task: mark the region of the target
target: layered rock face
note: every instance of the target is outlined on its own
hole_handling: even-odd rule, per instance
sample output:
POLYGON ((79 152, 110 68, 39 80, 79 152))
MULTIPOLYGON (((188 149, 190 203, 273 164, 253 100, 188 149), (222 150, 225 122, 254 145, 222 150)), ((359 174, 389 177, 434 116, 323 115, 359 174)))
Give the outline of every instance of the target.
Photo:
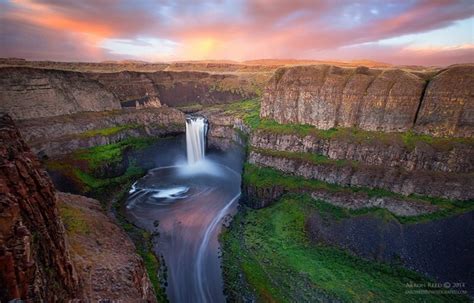
POLYGON ((64 228, 58 214, 57 201, 54 188, 49 178, 34 155, 21 138, 10 117, 2 114, 0 121, 0 204, 1 211, 0 226, 0 299, 3 303, 15 298, 35 302, 66 302, 70 299, 77 298, 80 290, 79 280, 71 261, 66 241, 64 228))
POLYGON ((205 104, 225 103, 252 97, 256 94, 250 91, 239 90, 240 87, 249 86, 249 80, 240 77, 236 75, 224 74, 211 74, 204 72, 195 72, 185 71, 181 72, 163 71, 149 73, 128 72, 112 73, 89 73, 88 77, 96 80, 109 90, 116 94, 124 106, 133 105, 136 100, 140 100, 144 98, 152 98, 159 99, 161 103, 171 106, 177 106, 196 103, 205 104))
POLYGON ((120 102, 113 93, 107 90, 98 82, 88 78, 81 73, 73 72, 50 70, 43 70, 31 68, 0 68, 0 111, 6 112, 15 120, 54 116, 86 111, 101 111, 119 109, 121 108, 120 102))
POLYGON ((415 142, 413 147, 409 147, 395 137, 387 142, 380 140, 363 141, 354 139, 349 136, 345 137, 324 138, 313 135, 301 136, 293 134, 282 134, 257 130, 251 137, 250 145, 255 148, 268 150, 318 154, 336 160, 351 160, 370 165, 394 167, 401 167, 407 171, 424 170, 458 173, 469 173, 474 171, 474 145, 460 142, 451 142, 441 143, 436 147, 421 141, 415 142))
POLYGON ((432 79, 429 83, 421 105, 420 112, 415 123, 415 129, 422 133, 440 136, 449 136, 472 137, 474 128, 474 64, 468 65, 459 65, 450 67, 440 73, 432 79))
POLYGON ((27 143, 31 146, 32 150, 41 155, 52 156, 68 153, 77 149, 113 143, 126 138, 137 137, 160 136, 177 133, 184 131, 184 113, 172 108, 162 107, 163 108, 133 109, 125 109, 113 112, 99 112, 79 113, 72 115, 33 119, 20 121, 18 126, 27 143), (123 128, 111 133, 106 132, 115 128, 123 128))
POLYGON ((416 130, 434 135, 449 135, 463 137, 473 136, 474 130, 472 115, 474 100, 472 90, 472 75, 474 71, 474 65, 454 66, 439 74, 430 81, 425 96, 426 80, 414 73, 398 69, 371 69, 364 67, 346 68, 324 65, 281 68, 277 70, 266 86, 262 104, 261 117, 275 120, 280 123, 290 123, 309 124, 321 129, 329 129, 335 127, 357 127, 365 130, 393 132, 408 131, 416 126, 416 130))
POLYGON ((159 107, 163 104, 171 106, 177 106, 196 103, 205 104, 225 103, 255 97, 268 76, 260 77, 256 74, 239 75, 235 74, 212 74, 205 72, 174 71, 134 72, 125 71, 113 73, 86 73, 47 69, 40 69, 24 67, 1 67, 0 72, 0 111, 9 113, 13 119, 18 120, 47 117, 93 111, 109 111, 129 107, 142 108, 159 107))
POLYGON ((322 163, 318 164, 311 163, 303 160, 269 155, 257 152, 251 152, 248 159, 250 163, 262 166, 275 168, 283 172, 303 177, 307 179, 317 179, 328 183, 356 187, 380 188, 405 195, 415 194, 452 199, 466 200, 474 199, 474 180, 471 175, 465 174, 453 174, 447 173, 441 174, 429 171, 421 171, 407 172, 402 169, 393 168, 389 168, 382 166, 354 165, 339 165, 322 163))

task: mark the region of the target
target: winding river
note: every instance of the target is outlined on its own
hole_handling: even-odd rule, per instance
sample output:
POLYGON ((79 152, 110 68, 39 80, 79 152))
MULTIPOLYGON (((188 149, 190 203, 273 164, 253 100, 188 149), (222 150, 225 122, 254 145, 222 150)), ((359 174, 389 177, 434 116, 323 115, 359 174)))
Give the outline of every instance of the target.
POLYGON ((207 157, 205 155, 205 144, 207 129, 207 123, 203 117, 191 117, 187 118, 186 139, 187 162, 180 162, 175 159, 166 165, 151 170, 133 185, 126 203, 126 215, 137 225, 156 234, 154 241, 154 248, 158 255, 163 256, 167 269, 167 294, 170 302, 224 302, 222 275, 220 265, 218 236, 223 221, 226 216, 235 212, 240 194, 240 185, 239 158, 228 154, 236 151, 216 153, 207 157))

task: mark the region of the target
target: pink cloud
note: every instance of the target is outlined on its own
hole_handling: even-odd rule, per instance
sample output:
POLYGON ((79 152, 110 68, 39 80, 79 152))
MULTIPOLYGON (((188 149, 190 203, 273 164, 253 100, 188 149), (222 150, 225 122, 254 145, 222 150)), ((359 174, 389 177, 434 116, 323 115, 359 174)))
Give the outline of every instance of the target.
MULTIPOLYGON (((29 58, 42 58, 68 60, 79 58, 86 60, 103 60, 110 56, 110 50, 117 54, 121 51, 102 49, 103 41, 109 39, 125 39, 137 44, 142 37, 166 39, 175 43, 176 47, 174 57, 178 59, 211 59, 301 58, 318 59, 329 54, 343 58, 359 55, 367 59, 383 58, 389 62, 438 62, 442 65, 469 59, 470 49, 456 49, 457 45, 420 52, 403 46, 381 47, 374 46, 374 42, 407 34, 424 32, 449 26, 454 22, 474 16, 473 5, 468 1, 436 1, 420 0, 412 2, 388 1, 381 4, 377 1, 366 1, 359 4, 345 3, 341 1, 283 0, 225 1, 178 1, 164 0, 156 2, 136 0, 132 3, 125 1, 97 1, 15 0, 1 6, 3 13, 1 24, 2 39, 9 44, 0 48, 0 56, 9 56, 14 53, 29 58), (39 43, 31 43, 27 40, 38 41, 38 36, 43 38, 39 43), (366 42, 366 46, 348 47, 366 42), (30 44, 40 45, 34 49, 29 48, 30 44), (383 49, 387 54, 378 54, 383 49)), ((122 52, 120 56, 127 57, 131 55, 122 52)), ((474 41, 465 41, 468 45, 474 41)))

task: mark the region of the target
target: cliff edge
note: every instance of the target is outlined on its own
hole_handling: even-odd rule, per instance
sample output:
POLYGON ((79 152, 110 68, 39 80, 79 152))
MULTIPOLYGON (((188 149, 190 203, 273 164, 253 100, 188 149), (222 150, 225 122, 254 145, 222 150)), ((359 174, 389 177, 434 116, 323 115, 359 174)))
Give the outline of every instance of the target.
POLYGON ((430 79, 431 74, 415 73, 401 69, 374 69, 365 67, 347 68, 325 65, 288 67, 278 69, 266 85, 262 102, 261 117, 283 123, 309 124, 321 129, 328 129, 336 127, 356 127, 368 131, 402 132, 413 129, 418 132, 438 136, 472 137, 474 130, 474 65, 468 64, 448 67, 430 79))

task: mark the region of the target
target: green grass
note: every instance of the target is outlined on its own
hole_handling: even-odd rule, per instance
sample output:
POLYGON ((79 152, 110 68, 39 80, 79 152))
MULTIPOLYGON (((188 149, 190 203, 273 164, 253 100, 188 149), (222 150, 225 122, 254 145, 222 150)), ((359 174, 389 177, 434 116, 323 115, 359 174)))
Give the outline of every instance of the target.
POLYGON ((336 248, 325 246, 316 246, 308 242, 305 232, 304 225, 309 214, 314 211, 318 211, 317 201, 288 196, 268 208, 257 210, 244 209, 235 217, 230 229, 226 230, 221 237, 223 253, 223 264, 226 292, 231 299, 239 298, 241 291, 254 293, 258 302, 312 302, 325 299, 337 299, 348 302, 468 302, 467 298, 460 296, 434 295, 407 295, 406 283, 424 283, 428 281, 418 274, 399 267, 363 260, 336 248))
POLYGON ((85 172, 78 168, 73 169, 75 175, 86 187, 86 191, 92 191, 123 183, 135 177, 140 176, 144 174, 144 170, 141 168, 134 165, 130 165, 124 174, 120 176, 112 178, 97 178, 92 175, 85 172))
POLYGON ((85 138, 93 137, 99 135, 104 136, 108 136, 113 135, 120 132, 124 130, 140 128, 144 126, 142 126, 137 124, 124 124, 126 125, 113 126, 113 127, 98 129, 91 130, 84 132, 79 135, 80 137, 85 138))
MULTIPOLYGON (((437 197, 430 197, 417 195, 403 196, 403 195, 379 188, 355 187, 346 187, 321 181, 314 179, 306 179, 302 177, 286 174, 275 169, 264 167, 259 167, 249 163, 244 164, 244 172, 242 178, 244 184, 253 186, 257 188, 270 188, 275 186, 279 186, 290 192, 296 192, 304 190, 325 190, 331 192, 342 192, 353 193, 362 192, 366 194, 368 198, 381 197, 390 197, 408 200, 418 203, 429 203, 437 206, 441 209, 433 213, 424 215, 407 217, 397 216, 396 217, 400 223, 412 223, 433 220, 474 210, 474 200, 462 201, 453 200, 437 197)), ((362 209, 360 210, 346 212, 351 215, 373 211, 381 213, 387 212, 379 209, 362 209)))
POLYGON ((353 166, 357 166, 358 162, 349 160, 341 159, 331 159, 328 157, 323 155, 311 153, 301 152, 292 152, 272 150, 271 149, 253 148, 251 146, 250 150, 268 156, 286 158, 286 159, 301 160, 313 164, 327 164, 341 166, 349 165, 353 166))
POLYGON ((98 146, 79 150, 74 152, 73 156, 75 159, 87 161, 89 168, 93 169, 105 163, 114 163, 121 162, 125 149, 139 150, 147 147, 151 144, 156 141, 156 138, 129 138, 119 142, 111 144, 98 146))
POLYGON ((412 131, 402 132, 392 132, 392 133, 377 131, 367 131, 357 128, 333 128, 326 130, 318 129, 312 125, 292 124, 281 124, 273 120, 260 119, 257 114, 250 122, 249 126, 256 130, 278 134, 295 135, 300 137, 311 136, 323 139, 343 139, 358 143, 367 143, 371 144, 376 143, 389 144, 398 144, 402 145, 409 150, 412 150, 420 143, 428 144, 437 150, 452 150, 457 144, 474 145, 474 138, 459 138, 437 137, 421 134, 417 134, 412 131))
POLYGON ((91 231, 89 226, 84 218, 85 214, 79 209, 70 206, 64 203, 59 203, 59 209, 61 218, 66 229, 69 233, 78 234, 89 234, 91 231))
POLYGON ((420 143, 424 143, 429 145, 438 150, 450 150, 457 144, 461 144, 474 145, 474 138, 451 138, 435 137, 421 134, 417 134, 412 131, 394 133, 390 133, 379 131, 367 131, 357 128, 331 128, 326 130, 318 129, 314 126, 310 125, 296 124, 281 124, 273 120, 265 119, 260 119, 261 98, 254 98, 256 99, 245 100, 228 104, 212 105, 207 108, 223 109, 226 114, 236 117, 241 118, 247 126, 254 130, 282 134, 296 135, 301 137, 308 136, 312 136, 323 139, 343 139, 358 143, 370 143, 397 144, 405 146, 408 150, 412 150, 420 143))

